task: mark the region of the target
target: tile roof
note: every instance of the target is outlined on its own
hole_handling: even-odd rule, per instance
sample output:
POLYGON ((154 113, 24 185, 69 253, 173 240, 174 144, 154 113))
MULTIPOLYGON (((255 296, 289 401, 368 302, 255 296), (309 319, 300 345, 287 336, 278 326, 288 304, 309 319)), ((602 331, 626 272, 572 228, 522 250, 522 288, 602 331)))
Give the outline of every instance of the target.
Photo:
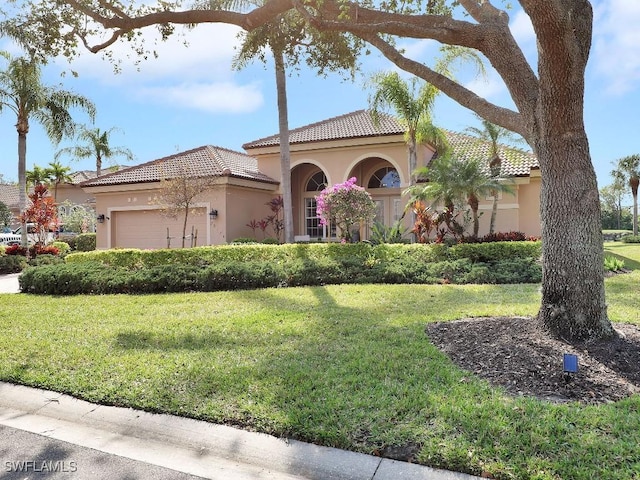
POLYGON ((14 184, 0 184, 0 202, 4 203, 7 207, 12 208, 17 208, 19 204, 19 189, 18 185, 14 184))
MULTIPOLYGON (((315 123, 295 129, 290 131, 290 144, 299 144, 342 139, 404 134, 405 128, 392 116, 387 114, 381 115, 380 126, 375 126, 368 111, 364 110, 359 110, 354 112, 315 123)), ((537 159, 532 153, 505 146, 500 151, 502 162, 501 176, 529 176, 531 168, 540 168, 537 159)), ((456 154, 466 157, 474 156, 484 158, 489 158, 489 144, 471 136, 453 132, 445 131, 452 148, 456 154)), ((249 149, 279 145, 279 135, 274 135, 245 144, 242 148, 249 149)))
MULTIPOLYGON (((390 135, 404 134, 404 128, 392 117, 388 115, 382 115, 380 119, 380 125, 375 125, 368 111, 364 110, 360 110, 332 118, 291 130, 290 135, 290 144, 296 144, 332 140, 390 135)), ((243 149, 249 149, 279 145, 279 135, 277 134, 244 144, 243 149)))
MULTIPOLYGON (((539 168, 538 158, 532 153, 524 150, 502 145, 499 149, 499 155, 502 160, 500 176, 505 177, 529 176, 531 169, 539 168)), ((488 160, 486 166, 486 171, 489 172, 490 148, 489 143, 472 136, 459 133, 446 131, 447 138, 452 149, 459 157, 466 158, 484 158, 488 160)))
POLYGON ((195 176, 201 177, 218 176, 228 176, 276 184, 280 182, 262 173, 258 170, 256 159, 245 154, 214 146, 203 146, 194 149, 179 153, 125 169, 83 182, 79 185, 85 187, 142 183, 159 181, 166 178, 177 178, 185 172, 194 172, 195 176))

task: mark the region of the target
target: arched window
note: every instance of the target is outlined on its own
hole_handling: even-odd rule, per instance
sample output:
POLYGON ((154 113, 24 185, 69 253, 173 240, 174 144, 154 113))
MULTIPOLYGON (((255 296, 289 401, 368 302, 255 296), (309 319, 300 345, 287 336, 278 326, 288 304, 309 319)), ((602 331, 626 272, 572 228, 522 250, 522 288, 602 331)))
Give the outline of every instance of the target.
POLYGON ((396 169, 391 167, 385 167, 378 170, 373 174, 368 183, 367 187, 368 189, 387 188, 396 188, 400 187, 400 177, 396 169))
POLYGON ((327 179, 325 174, 321 170, 311 177, 308 181, 306 186, 305 191, 320 191, 324 190, 327 186, 327 179))

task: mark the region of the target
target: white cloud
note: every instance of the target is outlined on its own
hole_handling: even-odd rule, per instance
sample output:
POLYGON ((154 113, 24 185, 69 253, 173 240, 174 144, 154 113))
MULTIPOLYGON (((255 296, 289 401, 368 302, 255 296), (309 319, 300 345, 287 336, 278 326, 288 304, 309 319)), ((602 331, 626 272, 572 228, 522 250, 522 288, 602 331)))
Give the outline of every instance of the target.
POLYGON ((593 58, 595 71, 608 82, 607 92, 616 95, 621 95, 635 89, 640 82, 640 28, 640 3, 636 0, 610 0, 599 2, 594 9, 594 39, 593 58))
MULTIPOLYGON (((197 79, 228 78, 232 76, 231 62, 235 52, 234 47, 240 43, 236 36, 240 29, 229 25, 200 25, 193 29, 178 29, 176 33, 166 41, 161 41, 158 32, 151 28, 142 30, 145 48, 159 53, 157 58, 151 56, 136 66, 135 62, 140 58, 132 51, 130 43, 124 41, 116 42, 109 50, 114 59, 121 61, 121 74, 114 74, 112 65, 101 53, 95 54, 83 52, 80 57, 71 64, 71 68, 78 71, 83 77, 96 79, 105 84, 116 85, 154 81, 170 78, 189 79, 197 79)), ((62 60, 59 64, 63 68, 67 67, 66 61, 62 60)))
MULTIPOLYGON (((142 102, 160 103, 174 108, 197 110, 212 113, 242 113, 251 112, 263 105, 264 100, 260 84, 256 82, 244 85, 238 83, 238 75, 231 66, 235 53, 234 46, 241 44, 237 38, 238 27, 226 25, 202 25, 178 33, 165 42, 159 41, 158 32, 152 29, 143 30, 146 48, 157 50, 158 57, 142 61, 139 66, 135 65, 136 56, 127 42, 117 42, 111 50, 114 59, 121 60, 121 73, 114 73, 113 64, 102 56, 85 52, 69 66, 78 72, 81 79, 100 84, 120 95, 142 102)), ((70 68, 65 59, 57 63, 61 69, 70 68)))
POLYGON ((510 29, 516 41, 521 47, 525 47, 531 44, 535 44, 536 38, 534 28, 528 15, 523 10, 519 10, 510 22, 510 29))
POLYGON ((464 86, 478 95, 488 100, 497 98, 506 93, 506 87, 503 81, 493 69, 490 69, 485 77, 480 76, 465 84, 464 86))
POLYGON ((440 56, 438 51, 439 45, 436 41, 428 39, 419 39, 417 40, 405 40, 398 45, 398 48, 404 50, 404 55, 409 58, 416 60, 421 60, 431 64, 436 57, 440 56))
POLYGON ((264 99, 258 84, 240 85, 228 82, 220 83, 183 83, 178 85, 146 87, 136 90, 135 97, 140 100, 149 100, 156 103, 172 106, 176 108, 183 108, 204 111, 210 113, 244 113, 253 112, 263 105, 264 99))

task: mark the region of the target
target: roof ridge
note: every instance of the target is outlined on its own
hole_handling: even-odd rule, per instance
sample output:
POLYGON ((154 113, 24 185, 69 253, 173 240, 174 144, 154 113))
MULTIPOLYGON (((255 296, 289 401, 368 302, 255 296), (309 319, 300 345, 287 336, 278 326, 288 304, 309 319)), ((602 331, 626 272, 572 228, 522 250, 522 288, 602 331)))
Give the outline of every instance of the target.
MULTIPOLYGON (((362 109, 358 110, 319 121, 313 122, 309 124, 294 128, 295 129, 289 129, 289 134, 297 133, 297 132, 311 128, 314 128, 342 118, 344 118, 365 112, 367 110, 362 109)), ((278 137, 280 133, 276 133, 271 135, 248 142, 242 145, 242 148, 245 148, 250 145, 263 142, 266 140, 278 137)))

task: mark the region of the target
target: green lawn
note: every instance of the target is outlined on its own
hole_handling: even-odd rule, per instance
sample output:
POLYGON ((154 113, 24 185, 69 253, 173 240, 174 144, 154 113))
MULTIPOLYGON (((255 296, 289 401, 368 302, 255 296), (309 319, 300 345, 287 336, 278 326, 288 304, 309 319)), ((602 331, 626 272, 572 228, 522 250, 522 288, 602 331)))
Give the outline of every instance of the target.
MULTIPOLYGON (((199 418, 368 453, 390 446, 419 445, 418 460, 424 464, 478 474, 489 471, 496 478, 543 479, 631 479, 640 477, 640 396, 603 406, 555 405, 532 399, 515 399, 458 369, 430 343, 424 328, 428 322, 487 315, 535 315, 540 298, 538 285, 479 286, 351 285, 250 291, 139 296, 42 297, 23 295, 0 295, 0 379, 63 391, 89 400, 199 418)), ((640 271, 607 279, 610 319, 640 324, 640 271)), ((632 262, 640 262, 640 247, 609 243, 606 249, 632 262)))

